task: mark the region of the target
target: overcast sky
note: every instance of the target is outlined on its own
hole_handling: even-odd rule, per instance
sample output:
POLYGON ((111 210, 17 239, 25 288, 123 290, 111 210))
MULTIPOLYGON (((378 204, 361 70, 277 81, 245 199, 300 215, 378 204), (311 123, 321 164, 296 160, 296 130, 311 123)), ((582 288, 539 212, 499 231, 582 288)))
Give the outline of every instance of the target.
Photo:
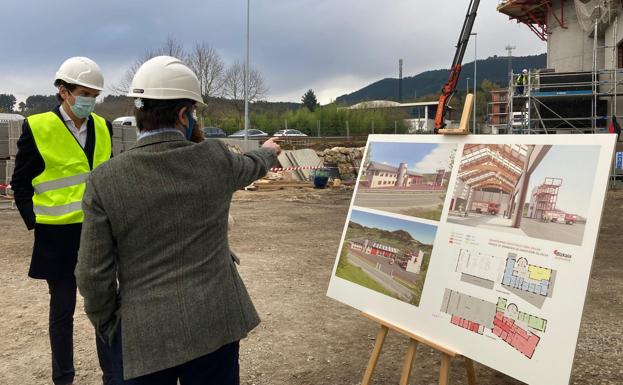
POLYGON ((370 157, 372 161, 382 163, 397 167, 402 163, 407 163, 408 169, 421 173, 435 173, 438 169, 443 168, 449 171, 450 156, 452 152, 458 146, 449 144, 418 143, 371 142, 370 157))
MULTIPOLYGON (((260 71, 269 87, 268 101, 299 101, 305 90, 313 88, 322 104, 327 103, 345 93, 354 91, 374 81, 387 77, 397 77, 398 58, 404 58, 404 76, 411 76, 428 69, 448 68, 454 55, 454 49, 467 8, 468 0, 251 0, 251 66, 260 71)), ((188 0, 181 2, 166 0, 117 0, 95 1, 71 0, 2 0, 0 80, 0 93, 12 93, 20 100, 34 93, 51 94, 55 92, 52 84, 55 71, 65 58, 72 56, 87 56, 98 62, 104 71, 107 85, 117 82, 133 60, 149 49, 159 47, 169 35, 188 46, 203 40, 217 49, 226 63, 244 59, 245 43, 246 0, 188 0)), ((498 0, 482 0, 474 29, 478 34, 478 56, 506 55, 504 48, 509 43, 516 46, 514 56, 544 53, 547 47, 527 27, 510 21, 495 10, 498 0)), ((472 61, 474 53, 471 42, 464 61, 472 61)))

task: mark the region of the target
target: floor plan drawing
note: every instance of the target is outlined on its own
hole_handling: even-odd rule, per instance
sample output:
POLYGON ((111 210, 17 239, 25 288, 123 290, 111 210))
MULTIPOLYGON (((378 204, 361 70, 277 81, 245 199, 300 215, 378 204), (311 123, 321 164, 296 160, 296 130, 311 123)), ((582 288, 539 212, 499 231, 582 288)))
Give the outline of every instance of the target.
POLYGON ((547 320, 519 311, 518 307, 513 303, 508 303, 507 299, 499 297, 497 305, 495 317, 493 321, 494 326, 492 332, 501 339, 513 347, 527 357, 531 359, 541 338, 535 332, 545 332, 547 320))
POLYGON ((502 285, 510 291, 534 306, 541 308, 547 297, 552 298, 556 274, 556 271, 551 269, 529 264, 527 259, 522 257, 519 259, 515 253, 509 253, 507 257, 502 280, 502 285))
POLYGON ((461 281, 479 286, 488 289, 494 289, 495 282, 499 282, 504 268, 504 262, 501 258, 479 252, 473 251, 466 249, 460 249, 455 271, 461 273, 461 281))
POLYGON ((451 316, 450 323, 462 328, 481 335, 490 332, 531 360, 541 339, 540 333, 545 333, 548 320, 520 311, 515 303, 508 303, 508 299, 499 297, 498 302, 494 303, 453 290, 446 289, 442 300, 441 311, 451 316))
POLYGON ((451 323, 458 326, 479 334, 483 334, 485 329, 489 329, 493 328, 493 318, 496 311, 496 304, 452 290, 446 288, 442 304, 441 311, 447 314, 451 315, 451 323))

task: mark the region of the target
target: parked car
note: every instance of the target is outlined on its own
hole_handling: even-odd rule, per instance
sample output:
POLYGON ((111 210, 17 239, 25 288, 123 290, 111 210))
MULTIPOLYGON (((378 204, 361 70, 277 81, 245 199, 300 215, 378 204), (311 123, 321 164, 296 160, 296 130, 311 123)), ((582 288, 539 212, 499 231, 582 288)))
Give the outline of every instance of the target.
POLYGON ((204 126, 203 131, 205 137, 225 137, 227 136, 225 132, 220 128, 216 127, 205 127, 204 126))
POLYGON ((119 117, 115 119, 112 123, 115 124, 132 126, 136 126, 136 118, 133 116, 125 116, 123 117, 119 117))
MULTIPOLYGON (((270 135, 258 129, 249 129, 248 132, 248 138, 256 139, 266 138, 270 135)), ((245 131, 244 129, 236 132, 228 136, 231 138, 244 138, 245 136, 245 131)))
POLYGON ((275 132, 273 136, 277 137, 281 137, 285 136, 290 137, 305 137, 309 136, 305 134, 298 130, 294 129, 289 129, 285 130, 280 130, 276 132, 275 132))

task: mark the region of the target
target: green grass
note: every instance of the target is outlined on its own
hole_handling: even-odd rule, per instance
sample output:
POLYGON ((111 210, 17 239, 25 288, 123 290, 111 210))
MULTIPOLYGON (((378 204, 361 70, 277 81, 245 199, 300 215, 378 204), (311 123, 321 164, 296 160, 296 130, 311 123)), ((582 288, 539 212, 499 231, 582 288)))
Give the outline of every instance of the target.
POLYGON ((347 262, 347 263, 342 265, 338 265, 336 272, 336 276, 342 278, 370 289, 381 293, 391 297, 399 299, 393 292, 389 291, 373 279, 360 268, 353 265, 347 262))

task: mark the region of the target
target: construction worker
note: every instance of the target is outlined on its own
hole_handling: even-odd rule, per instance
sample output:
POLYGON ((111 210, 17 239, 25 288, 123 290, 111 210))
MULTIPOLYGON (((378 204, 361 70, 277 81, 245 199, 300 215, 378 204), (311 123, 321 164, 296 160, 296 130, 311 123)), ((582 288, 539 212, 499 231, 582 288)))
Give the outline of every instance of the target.
POLYGON ((135 384, 184 385, 239 385, 238 353, 240 340, 259 323, 259 318, 236 268, 237 258, 231 253, 228 243, 228 212, 233 193, 265 175, 276 160, 281 147, 270 138, 259 149, 242 154, 233 154, 219 139, 209 139, 196 144, 191 141, 196 122, 195 108, 203 103, 198 78, 186 65, 174 57, 160 56, 143 63, 133 78, 128 96, 135 98, 135 113, 139 134, 136 145, 97 169, 89 177, 83 203, 85 218, 76 272, 79 290, 84 297, 85 311, 98 333, 109 342, 117 364, 123 371, 126 384, 135 384), (118 277, 119 292, 115 289, 118 277))
MULTIPOLYGON (((49 323, 52 363, 52 380, 55 385, 73 384, 75 372, 73 361, 73 318, 76 301, 76 283, 74 272, 78 251, 83 215, 81 204, 86 178, 93 169, 111 158, 111 124, 94 113, 95 100, 103 88, 103 75, 98 65, 87 57, 72 57, 63 62, 55 76, 54 86, 58 89, 57 98, 60 105, 51 111, 30 116, 24 121, 21 135, 17 143, 18 149, 11 184, 19 211, 27 228, 34 231, 34 242, 29 272, 30 278, 47 280, 50 297, 49 323)), ((103 340, 96 339, 104 384, 114 384, 103 340)))
POLYGON ((518 75, 515 81, 515 95, 518 96, 522 96, 524 93, 524 87, 527 82, 527 76, 528 72, 527 69, 523 69, 522 73, 518 75))

